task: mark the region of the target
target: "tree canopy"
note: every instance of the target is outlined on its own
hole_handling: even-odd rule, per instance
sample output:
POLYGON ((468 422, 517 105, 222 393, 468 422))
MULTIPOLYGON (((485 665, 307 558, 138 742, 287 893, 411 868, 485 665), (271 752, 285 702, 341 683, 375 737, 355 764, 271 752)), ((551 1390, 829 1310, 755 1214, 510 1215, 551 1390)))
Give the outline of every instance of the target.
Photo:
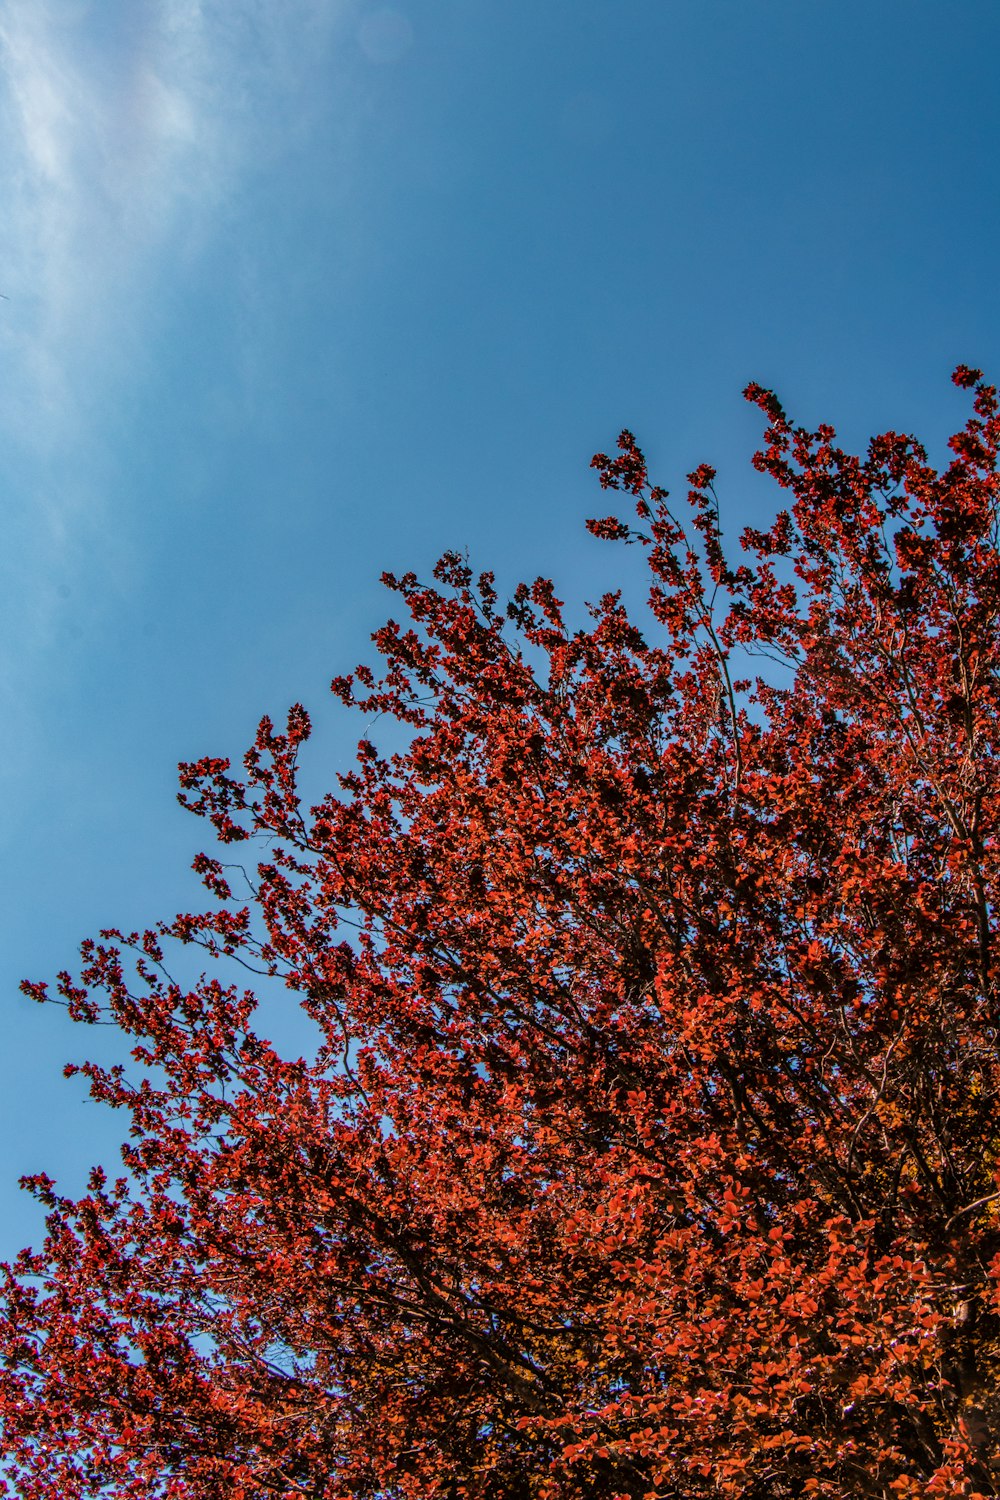
POLYGON ((754 464, 785 493, 772 527, 744 532, 738 559, 723 546, 712 468, 696 468, 682 506, 653 484, 631 433, 593 463, 627 512, 587 523, 649 569, 649 612, 607 593, 580 628, 546 579, 518 586, 509 604, 457 554, 442 558, 431 582, 385 576, 405 614, 373 637, 380 660, 332 683, 343 703, 397 730, 395 750, 362 738, 355 763, 314 807, 298 793, 298 764, 311 724, 299 705, 279 730, 266 718, 239 772, 217 757, 181 767, 182 800, 221 840, 194 862, 212 898, 204 911, 83 944, 80 974, 24 987, 85 1023, 109 1018, 131 1039, 134 1067, 84 1067, 92 1093, 130 1119, 119 1181, 95 1169, 85 1196, 67 1199, 46 1176, 27 1181, 49 1212, 46 1243, 6 1268, 0 1342, 4 1490, 28 1500, 266 1500, 661 1500, 1000 1495, 1000 1136, 996 922, 1000 856, 1000 567, 997 392, 975 370, 958 368, 975 408, 940 471, 913 437, 884 433, 859 458, 838 448, 832 427, 793 427, 772 392, 748 387, 767 424, 754 464), (282 982, 317 1026, 316 1056, 286 1057, 260 1033, 252 978, 233 980, 235 964, 282 982), (173 942, 206 949, 207 973, 190 987, 170 975, 173 942))

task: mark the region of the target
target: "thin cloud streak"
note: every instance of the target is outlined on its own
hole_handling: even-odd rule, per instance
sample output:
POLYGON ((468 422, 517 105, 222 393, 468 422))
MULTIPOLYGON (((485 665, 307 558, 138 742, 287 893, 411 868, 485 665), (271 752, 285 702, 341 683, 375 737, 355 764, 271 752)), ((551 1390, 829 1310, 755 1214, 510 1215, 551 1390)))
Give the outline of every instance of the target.
POLYGON ((0 708, 29 716, 34 682, 73 596, 78 623, 107 596, 127 591, 136 568, 121 498, 121 454, 134 444, 129 412, 170 329, 171 312, 197 282, 202 259, 235 238, 244 260, 221 291, 238 301, 242 285, 253 283, 253 248, 239 232, 242 195, 301 140, 318 113, 350 106, 330 97, 329 71, 356 0, 146 0, 73 4, 63 0, 0 0, 0 123, 6 160, 0 179, 0 292, 0 356, 4 372, 0 417, 6 476, 0 632, 7 644, 0 667, 0 708))
POLYGON ((157 318, 156 289, 165 262, 197 259, 251 167, 279 150, 300 122, 283 107, 294 90, 302 110, 308 91, 295 89, 295 72, 329 45, 344 8, 339 4, 205 4, 195 1, 69 9, 62 0, 6 0, 0 8, 0 52, 7 81, 0 113, 8 158, 0 200, 0 289, 10 294, 14 312, 2 333, 9 368, 18 371, 19 406, 0 415, 23 436, 33 433, 49 452, 54 438, 72 439, 88 428, 86 409, 95 402, 94 366, 100 364, 99 386, 129 370, 143 346, 143 325, 157 318))

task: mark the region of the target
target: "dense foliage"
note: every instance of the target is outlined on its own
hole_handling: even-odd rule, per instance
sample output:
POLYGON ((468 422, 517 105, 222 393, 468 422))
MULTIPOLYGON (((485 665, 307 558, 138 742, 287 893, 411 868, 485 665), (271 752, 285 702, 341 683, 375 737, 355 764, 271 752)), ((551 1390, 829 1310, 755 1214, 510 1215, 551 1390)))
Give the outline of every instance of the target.
POLYGON ((383 666, 334 681, 341 700, 402 729, 407 748, 390 754, 364 739, 338 790, 310 809, 297 794, 297 762, 310 722, 297 706, 280 733, 265 719, 240 775, 218 758, 182 767, 183 800, 230 846, 255 840, 260 863, 198 856, 213 906, 141 934, 104 933, 54 995, 82 1022, 109 1017, 134 1040, 136 1071, 87 1067, 92 1093, 132 1118, 120 1182, 95 1171, 87 1195, 72 1202, 41 1177, 29 1185, 50 1208, 46 1243, 7 1271, 0 1343, 6 1486, 24 1500, 96 1497, 526 1500, 1000 1495, 1000 1146, 996 919, 1000 856, 1000 569, 996 391, 963 366, 975 409, 940 473, 913 438, 886 433, 859 459, 838 449, 832 428, 794 429, 771 392, 748 389, 769 424, 756 463, 789 497, 770 531, 745 533, 738 567, 722 550, 711 468, 692 473, 686 526, 648 475, 631 434, 594 465, 637 515, 589 523, 595 535, 639 545, 651 575, 651 618, 638 625, 616 593, 600 600, 586 629, 570 628, 550 582, 518 587, 509 606, 456 555, 441 560, 433 584, 387 576, 411 617, 375 635, 383 666), (234 962, 283 979, 324 1038, 315 1059, 284 1058, 254 1029, 255 995, 230 981, 234 962), (189 990, 166 971, 168 939, 205 945, 211 973, 189 990))

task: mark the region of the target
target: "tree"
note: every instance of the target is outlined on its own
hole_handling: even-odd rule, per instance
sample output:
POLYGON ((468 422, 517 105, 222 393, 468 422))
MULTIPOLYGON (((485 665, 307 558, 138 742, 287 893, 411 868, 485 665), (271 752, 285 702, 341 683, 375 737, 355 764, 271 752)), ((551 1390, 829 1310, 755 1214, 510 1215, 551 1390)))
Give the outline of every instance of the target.
POLYGON ((109 1018, 133 1040, 136 1071, 86 1066, 91 1093, 131 1117, 120 1181, 95 1170, 85 1197, 69 1200, 44 1176, 27 1184, 49 1210, 47 1241, 6 1270, 0 1385, 7 1490, 29 1500, 92 1496, 323 1500, 933 1496, 1000 1496, 1000 1145, 996 924, 1000 795, 1000 568, 997 391, 963 366, 954 381, 974 393, 974 411, 940 473, 913 438, 885 433, 859 459, 837 448, 833 428, 793 428, 773 394, 749 387, 768 424, 756 463, 789 497, 770 530, 745 532, 739 566, 724 555, 711 468, 693 472, 685 528, 628 433, 594 461, 604 487, 631 496, 637 519, 589 522, 595 535, 640 546, 653 584, 642 630, 614 592, 573 629, 549 581, 520 586, 504 609, 492 578, 447 555, 429 584, 386 576, 411 616, 374 636, 383 664, 334 681, 340 700, 402 729, 407 746, 390 754, 364 738, 337 790, 309 809, 297 791, 297 763, 310 721, 296 706, 281 733, 265 718, 240 775, 216 758, 181 767, 182 800, 229 846, 256 839, 262 858, 247 876, 219 850, 195 860, 213 905, 150 930, 84 943, 81 976, 60 975, 56 999, 83 1023, 109 1018), (254 1027, 255 995, 231 979, 234 962, 283 982, 319 1028, 315 1058, 284 1058, 254 1027), (211 971, 188 989, 165 970, 169 940, 204 946, 211 971))

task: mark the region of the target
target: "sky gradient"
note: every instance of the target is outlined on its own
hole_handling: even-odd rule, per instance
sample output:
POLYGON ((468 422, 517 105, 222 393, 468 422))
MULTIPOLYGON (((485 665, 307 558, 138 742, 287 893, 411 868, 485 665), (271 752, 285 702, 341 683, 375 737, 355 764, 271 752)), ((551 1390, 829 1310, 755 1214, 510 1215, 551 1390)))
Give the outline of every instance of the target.
POLYGON ((345 762, 363 726, 328 703, 327 682, 362 659, 391 602, 377 584, 383 568, 426 570, 444 548, 463 548, 507 583, 543 571, 575 598, 613 587, 621 557, 585 535, 582 519, 603 507, 587 462, 627 424, 639 435, 658 481, 676 489, 699 461, 714 463, 728 534, 765 518, 775 498, 748 466, 761 421, 739 394, 749 379, 773 386, 800 421, 833 421, 849 444, 885 428, 916 430, 937 453, 966 410, 947 377, 961 360, 1000 376, 998 98, 1000 11, 993 0, 944 7, 935 0, 403 0, 0 0, 0 336, 4 486, 0 572, 3 900, 0 1092, 0 1256, 38 1236, 40 1215, 15 1185, 19 1173, 44 1168, 76 1192, 93 1160, 112 1168, 125 1121, 100 1111, 60 1072, 65 1061, 115 1055, 116 1041, 20 998, 17 983, 73 966, 77 942, 103 925, 141 926, 202 902, 189 862, 207 839, 174 801, 178 760, 244 751, 260 715, 303 700, 318 725, 307 771, 318 792, 345 762))

